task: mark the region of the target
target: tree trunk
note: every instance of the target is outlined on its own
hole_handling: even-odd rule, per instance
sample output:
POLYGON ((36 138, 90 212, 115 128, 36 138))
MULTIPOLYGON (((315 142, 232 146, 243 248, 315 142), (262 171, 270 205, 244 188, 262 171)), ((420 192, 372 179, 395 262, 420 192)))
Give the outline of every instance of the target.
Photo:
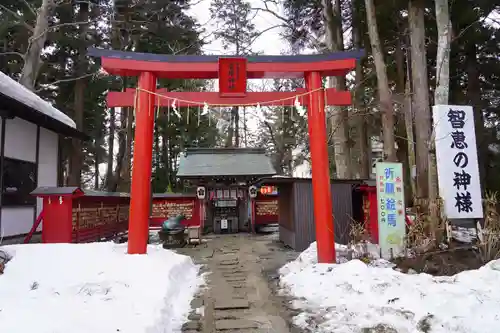
MULTIPOLYGON (((352 164, 353 173, 351 176, 356 176, 362 179, 369 179, 371 171, 370 154, 370 149, 368 137, 368 130, 366 120, 367 113, 369 112, 363 101, 364 85, 364 81, 363 64, 361 60, 356 63, 355 78, 354 105, 356 112, 354 126, 356 132, 355 145, 354 150, 358 152, 358 163, 352 164)), ((363 46, 362 31, 362 22, 358 11, 357 0, 353 0, 352 8, 353 12, 352 29, 354 47, 360 50, 363 46)))
POLYGON ((384 154, 384 159, 388 161, 395 161, 397 160, 395 148, 394 131, 394 111, 390 89, 386 69, 386 65, 383 57, 383 53, 378 31, 374 4, 373 0, 365 0, 367 16, 368 28, 372 53, 374 59, 377 77, 377 85, 379 92, 380 105, 382 112, 383 138, 384 154))
MULTIPOLYGON (((331 129, 330 138, 332 139, 334 147, 334 156, 337 178, 342 178, 347 179, 352 177, 351 172, 351 158, 349 134, 349 127, 347 109, 342 107, 331 107, 329 112, 331 125, 331 129)), ((340 5, 340 0, 335 1, 335 8, 330 0, 322 0, 323 4, 323 16, 326 28, 326 41, 328 49, 333 52, 337 52, 344 51, 344 44, 342 30, 342 15, 340 5)), ((334 87, 339 91, 346 91, 346 85, 345 77, 328 77, 328 83, 329 87, 334 87)))
POLYGON ((247 139, 248 135, 247 118, 246 113, 246 107, 243 107, 243 123, 244 139, 244 143, 245 147, 248 147, 248 143, 247 139))
POLYGON ((234 109, 238 107, 232 107, 230 117, 228 131, 225 144, 225 147, 233 147, 234 125, 235 119, 235 114, 234 109))
POLYGON ((126 185, 127 191, 130 191, 131 181, 131 173, 132 153, 132 149, 134 130, 133 132, 134 114, 134 108, 127 108, 127 116, 126 139, 126 146, 124 159, 123 172, 123 179, 126 185))
POLYGON ((405 125, 407 136, 408 157, 409 173, 409 177, 411 188, 412 197, 408 201, 409 204, 414 203, 415 195, 417 194, 416 189, 416 183, 413 174, 416 166, 415 145, 414 132, 413 128, 414 124, 414 120, 412 106, 411 84, 410 81, 409 66, 407 69, 407 74, 405 86, 404 103, 404 113, 405 125))
POLYGON ((232 110, 232 112, 235 114, 233 115, 234 121, 234 133, 233 133, 235 137, 234 144, 235 147, 239 147, 240 146, 239 125, 239 108, 238 106, 234 106, 232 110))
POLYGON ((477 48, 474 41, 470 41, 466 46, 466 51, 467 85, 466 95, 467 103, 473 107, 474 113, 474 120, 477 146, 478 160, 480 175, 481 186, 484 188, 486 184, 486 180, 489 179, 488 174, 489 168, 487 167, 488 151, 488 143, 485 139, 485 129, 482 108, 479 71, 478 70, 479 65, 477 59, 477 48))
MULTIPOLYGON (((405 189, 405 202, 406 206, 410 206, 415 192, 414 191, 413 180, 411 176, 412 165, 409 161, 415 161, 409 157, 410 153, 414 154, 413 143, 413 118, 409 118, 411 127, 408 131, 406 111, 407 104, 405 103, 406 91, 406 77, 410 77, 409 72, 405 72, 405 60, 403 35, 396 40, 395 57, 397 71, 396 90, 398 98, 398 110, 401 111, 396 114, 396 120, 397 124, 396 129, 397 137, 396 137, 398 161, 402 163, 405 182, 404 191, 405 189), (403 96, 405 97, 402 99, 398 97, 403 96)), ((404 27, 401 21, 403 17, 399 16, 397 17, 399 31, 404 31, 404 27)))
MULTIPOLYGON (((434 97, 434 105, 447 105, 449 101, 449 68, 451 40, 450 27, 451 29, 448 4, 448 0, 435 0, 436 21, 438 32, 438 45, 436 61, 436 85, 434 97)), ((431 233, 438 245, 441 241, 441 237, 438 233, 438 226, 440 219, 440 215, 438 203, 439 197, 439 193, 436 152, 435 151, 435 137, 434 130, 430 141, 431 147, 429 155, 429 210, 431 221, 431 233)))
POLYGON ((413 101, 413 108, 415 120, 416 136, 416 170, 417 196, 420 198, 428 198, 429 192, 428 186, 429 168, 429 156, 431 128, 431 114, 429 102, 429 91, 426 52, 425 45, 425 31, 424 14, 425 4, 423 0, 410 0, 409 5, 409 22, 411 42, 411 65, 414 96, 413 101))
MULTIPOLYGON (((81 180, 84 157, 81 140, 77 139, 72 139, 72 148, 70 160, 70 166, 69 185, 81 187, 81 180)), ((85 90, 88 80, 85 78, 80 78, 75 82, 74 101, 74 113, 73 117, 77 129, 81 131, 83 130, 83 126, 85 103, 85 90)), ((75 71, 77 77, 82 77, 86 72, 87 68, 86 51, 87 46, 86 39, 87 33, 89 28, 87 24, 80 24, 79 29, 79 37, 80 39, 78 51, 79 53, 75 71)), ((81 2, 79 6, 79 12, 76 19, 77 22, 87 22, 89 19, 89 4, 85 2, 81 2)))
POLYGON ((154 131, 154 153, 153 162, 154 162, 153 166, 155 170, 157 170, 161 167, 162 157, 160 145, 160 135, 161 137, 160 130, 160 124, 157 122, 155 122, 154 131))
POLYGON ((109 132, 108 141, 108 150, 107 163, 106 184, 106 188, 109 192, 113 182, 113 177, 114 155, 114 140, 115 136, 116 118, 116 113, 115 108, 110 108, 109 132))
POLYGON ((167 122, 165 129, 162 134, 162 142, 163 148, 162 146, 163 163, 164 163, 167 174, 168 180, 168 185, 170 189, 172 182, 172 168, 170 156, 170 142, 167 131, 168 131, 168 124, 167 122))
POLYGON ((33 91, 38 74, 40 63, 40 57, 46 41, 48 28, 49 28, 49 18, 55 6, 54 0, 43 0, 38 12, 35 27, 32 35, 29 41, 27 51, 24 58, 24 63, 19 82, 28 89, 33 91))
MULTIPOLYGON (((113 182, 111 192, 125 191, 124 184, 122 177, 123 167, 125 163, 126 139, 126 134, 128 109, 129 108, 121 108, 120 121, 120 128, 118 132, 118 148, 117 161, 113 177, 113 182)), ((124 90, 126 89, 124 86, 124 90)))
POLYGON ((99 161, 100 157, 98 153, 99 151, 99 146, 96 145, 94 153, 94 167, 95 171, 94 186, 94 190, 99 190, 99 179, 100 175, 99 168, 99 161))

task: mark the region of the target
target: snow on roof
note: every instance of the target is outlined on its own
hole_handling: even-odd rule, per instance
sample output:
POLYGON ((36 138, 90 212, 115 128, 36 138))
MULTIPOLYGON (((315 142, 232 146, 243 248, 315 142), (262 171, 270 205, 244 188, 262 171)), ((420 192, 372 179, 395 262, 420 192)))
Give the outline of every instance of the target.
POLYGON ((19 102, 66 125, 73 128, 77 128, 75 122, 69 117, 62 112, 53 107, 50 103, 44 100, 40 97, 0 71, 0 93, 19 102))

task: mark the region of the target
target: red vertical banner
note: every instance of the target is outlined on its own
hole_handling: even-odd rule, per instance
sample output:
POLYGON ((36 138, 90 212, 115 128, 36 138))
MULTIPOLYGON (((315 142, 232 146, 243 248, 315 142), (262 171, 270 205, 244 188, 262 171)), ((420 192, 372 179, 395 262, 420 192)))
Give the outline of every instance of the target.
POLYGON ((247 81, 247 58, 219 58, 219 93, 221 97, 246 97, 247 81))

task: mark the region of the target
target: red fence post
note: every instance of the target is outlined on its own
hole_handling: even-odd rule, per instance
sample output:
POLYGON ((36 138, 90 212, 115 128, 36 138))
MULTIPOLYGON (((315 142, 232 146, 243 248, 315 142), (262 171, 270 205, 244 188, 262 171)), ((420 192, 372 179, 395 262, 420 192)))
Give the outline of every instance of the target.
POLYGON ((154 100, 155 96, 153 94, 156 90, 156 78, 152 72, 144 72, 139 75, 138 92, 138 103, 135 111, 136 125, 134 140, 134 147, 132 175, 129 226, 128 254, 145 254, 147 250, 151 193, 152 154, 154 121, 155 119, 154 100))
POLYGON ((327 146, 325 107, 325 99, 324 92, 322 88, 322 78, 319 72, 310 72, 305 74, 306 80, 306 86, 309 92, 308 124, 311 155, 314 208, 318 261, 321 263, 336 263, 335 249, 334 226, 332 206, 329 166, 327 146))

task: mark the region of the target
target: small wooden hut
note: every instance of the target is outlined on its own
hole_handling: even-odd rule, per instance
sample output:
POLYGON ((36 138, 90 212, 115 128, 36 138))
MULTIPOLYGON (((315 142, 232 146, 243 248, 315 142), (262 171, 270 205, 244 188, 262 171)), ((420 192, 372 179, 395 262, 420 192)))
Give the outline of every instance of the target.
MULTIPOLYGON (((260 179, 255 185, 262 186, 276 186, 279 192, 278 201, 279 229, 279 235, 280 241, 298 251, 303 251, 316 239, 312 187, 312 178, 272 177, 260 179)), ((334 223, 335 243, 348 244, 350 237, 351 225, 354 221, 363 222, 363 192, 355 190, 361 185, 364 184, 364 180, 349 180, 331 179, 331 185, 332 199, 334 219, 334 223)))

